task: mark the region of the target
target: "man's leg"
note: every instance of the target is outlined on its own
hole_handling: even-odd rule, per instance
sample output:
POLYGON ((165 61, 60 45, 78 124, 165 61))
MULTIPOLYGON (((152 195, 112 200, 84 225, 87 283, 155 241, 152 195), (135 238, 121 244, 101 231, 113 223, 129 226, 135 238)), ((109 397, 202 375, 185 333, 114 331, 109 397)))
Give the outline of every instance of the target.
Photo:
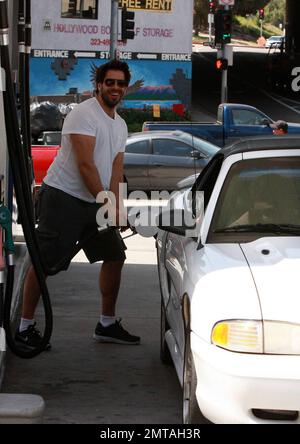
POLYGON ((29 269, 25 278, 24 284, 23 295, 22 318, 29 319, 33 319, 37 305, 39 301, 40 295, 40 288, 36 274, 33 266, 31 265, 29 269))
POLYGON ((132 335, 123 328, 119 320, 115 320, 115 311, 118 294, 120 286, 122 268, 124 263, 124 259, 117 261, 104 261, 101 270, 99 280, 100 291, 102 295, 102 314, 101 319, 98 323, 95 330, 94 339, 100 342, 111 342, 123 344, 140 344, 140 337, 132 335))
POLYGON ((124 262, 124 259, 119 261, 104 261, 100 273, 99 280, 99 284, 100 290, 102 297, 102 314, 105 316, 115 316, 115 308, 120 286, 121 278, 121 274, 124 262))
MULTIPOLYGON (((40 288, 36 274, 33 266, 31 265, 27 272, 24 283, 23 294, 23 300, 21 320, 20 325, 16 332, 15 336, 15 340, 23 345, 30 348, 34 348, 38 347, 42 339, 39 331, 35 328, 35 324, 34 317, 36 308, 40 298, 40 288)), ((49 342, 44 349, 46 350, 50 350, 51 346, 49 342)))

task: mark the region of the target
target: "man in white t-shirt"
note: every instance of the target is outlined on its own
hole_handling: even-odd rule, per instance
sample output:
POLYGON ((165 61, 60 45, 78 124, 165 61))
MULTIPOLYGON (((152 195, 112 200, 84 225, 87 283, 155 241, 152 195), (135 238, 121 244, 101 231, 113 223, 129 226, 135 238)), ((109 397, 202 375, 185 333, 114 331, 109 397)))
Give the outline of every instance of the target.
MULTIPOLYGON (((120 284, 122 268, 126 257, 124 251, 126 247, 118 230, 124 217, 121 206, 122 199, 119 195, 119 184, 123 182, 123 160, 127 135, 127 127, 125 121, 116 113, 116 107, 123 97, 130 82, 130 72, 127 64, 116 59, 99 67, 96 72, 96 96, 81 103, 70 112, 63 125, 61 148, 49 170, 39 193, 37 205, 38 226, 36 230, 45 272, 49 275, 67 269, 73 256, 78 250, 78 242, 91 263, 103 260, 99 280, 99 285, 102 298, 102 313, 95 329, 94 339, 101 342, 112 342, 128 344, 140 344, 140 337, 129 334, 115 317, 115 308, 120 284), (100 193, 109 198, 105 202, 110 202, 108 191, 113 193, 116 204, 114 208, 115 226, 104 232, 99 232, 97 228, 96 216, 100 206, 95 200, 100 193)), ((16 341, 35 349, 41 343, 41 335, 35 327, 34 314, 40 295, 40 290, 34 268, 31 266, 25 278, 22 314, 20 325, 15 337, 16 341)))

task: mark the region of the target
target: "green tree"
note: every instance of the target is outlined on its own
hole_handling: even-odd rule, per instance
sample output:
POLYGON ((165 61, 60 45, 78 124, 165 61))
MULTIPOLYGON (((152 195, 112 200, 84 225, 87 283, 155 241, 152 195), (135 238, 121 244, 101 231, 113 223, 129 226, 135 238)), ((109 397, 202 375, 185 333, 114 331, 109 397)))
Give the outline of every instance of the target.
POLYGON ((271 0, 270 2, 265 9, 265 20, 266 22, 278 27, 280 23, 282 25, 285 21, 285 0, 271 0))
MULTIPOLYGON (((243 16, 247 14, 255 14, 258 9, 263 8, 271 1, 269 0, 235 0, 235 4, 233 8, 234 14, 243 16)), ((194 0, 194 28, 197 32, 203 29, 207 28, 207 17, 209 10, 209 0, 194 0)), ((280 2, 284 2, 284 0, 277 0, 280 2)), ((215 0, 215 3, 218 3, 217 0, 215 0)), ((276 0, 272 0, 272 4, 273 2, 276 0)))

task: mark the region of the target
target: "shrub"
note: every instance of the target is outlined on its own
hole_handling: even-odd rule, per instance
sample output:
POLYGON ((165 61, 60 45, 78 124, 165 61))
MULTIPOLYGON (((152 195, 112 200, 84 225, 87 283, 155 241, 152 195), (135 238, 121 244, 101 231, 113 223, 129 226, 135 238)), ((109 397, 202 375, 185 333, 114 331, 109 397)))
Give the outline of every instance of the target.
POLYGON ((137 132, 141 131, 143 123, 146 121, 177 121, 190 120, 190 115, 186 112, 184 116, 180 116, 173 111, 169 109, 165 108, 161 108, 161 114, 160 118, 153 117, 152 107, 146 107, 143 109, 119 109, 118 112, 122 118, 126 121, 128 128, 128 132, 137 132))

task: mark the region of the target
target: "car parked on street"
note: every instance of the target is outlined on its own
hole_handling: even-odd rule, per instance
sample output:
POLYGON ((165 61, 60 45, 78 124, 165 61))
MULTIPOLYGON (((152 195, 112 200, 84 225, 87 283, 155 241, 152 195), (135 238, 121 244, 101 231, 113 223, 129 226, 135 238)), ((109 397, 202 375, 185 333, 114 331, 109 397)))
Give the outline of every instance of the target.
MULTIPOLYGON (((194 135, 195 136, 208 141, 221 147, 229 146, 242 138, 258 136, 265 136, 272 135, 273 131, 272 125, 275 122, 270 117, 260 110, 247 104, 235 103, 221 103, 218 107, 217 114, 217 118, 216 122, 165 121, 147 121, 143 123, 142 131, 180 130, 194 135)), ((300 123, 288 122, 288 130, 289 134, 300 134, 300 123)))
POLYGON ((284 36, 272 36, 266 40, 265 48, 281 48, 284 44, 285 39, 284 36))
MULTIPOLYGON (((198 174, 204 167, 215 153, 220 149, 211 143, 181 131, 147 131, 149 132, 133 133, 128 137, 126 147, 124 159, 124 171, 125 181, 127 182, 129 191, 142 190, 140 191, 161 190, 173 191, 176 187, 177 182, 181 179, 193 173, 198 174)), ((35 176, 37 185, 40 185, 48 169, 55 157, 59 152, 59 145, 50 146, 32 145, 32 154, 35 176)))
POLYGON ((127 140, 124 162, 124 172, 129 191, 136 190, 141 190, 145 191, 156 190, 163 190, 172 191, 176 189, 177 182, 187 176, 194 173, 197 174, 203 169, 213 155, 219 151, 219 147, 211 143, 181 131, 146 131, 148 132, 135 133, 131 134, 127 140))
POLYGON ((208 422, 217 423, 300 423, 300 305, 299 282, 300 258, 300 138, 294 136, 243 139, 216 154, 198 177, 191 188, 182 187, 172 198, 173 208, 168 224, 163 224, 161 215, 158 235, 156 239, 161 297, 161 357, 163 362, 173 363, 183 390, 182 410, 184 424, 208 422), (173 222, 175 215, 190 216, 193 235, 187 229, 187 225, 173 222), (199 192, 204 194, 204 199, 199 198, 199 192))

